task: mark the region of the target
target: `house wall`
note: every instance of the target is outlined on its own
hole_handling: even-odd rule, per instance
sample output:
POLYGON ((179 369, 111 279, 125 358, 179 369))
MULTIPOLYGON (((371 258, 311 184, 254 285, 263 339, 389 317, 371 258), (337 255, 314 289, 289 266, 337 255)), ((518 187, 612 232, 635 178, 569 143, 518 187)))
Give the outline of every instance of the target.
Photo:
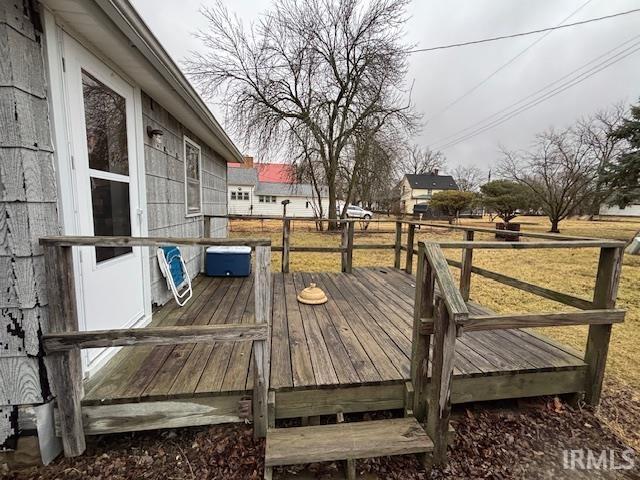
POLYGON ((401 212, 411 214, 413 213, 413 207, 417 204, 427 203, 427 200, 415 198, 424 195, 430 195, 443 190, 431 189, 412 189, 406 177, 403 181, 401 191, 401 212))
POLYGON ((18 412, 17 405, 38 403, 48 400, 50 393, 46 375, 40 375, 42 359, 40 339, 43 330, 47 329, 47 300, 42 249, 38 244, 38 237, 59 234, 58 222, 56 180, 53 159, 41 34, 38 30, 38 17, 20 0, 0 1, 0 189, 0 331, 0 448, 14 448, 17 432, 18 412))
MULTIPOLYGON (((203 213, 213 215, 225 215, 227 211, 226 163, 219 155, 176 120, 171 114, 152 98, 143 92, 142 97, 143 126, 146 131, 147 126, 163 131, 161 148, 157 148, 149 137, 145 134, 145 157, 148 224, 149 236, 198 237, 203 235, 203 216, 187 217, 185 213, 185 189, 184 152, 183 137, 187 136, 201 147, 202 189, 203 213)), ((160 272, 154 250, 150 249, 152 303, 163 304, 172 297, 160 272)), ((200 271, 203 263, 203 249, 199 247, 181 247, 189 273, 193 277, 200 271)), ((212 218, 210 237, 227 237, 227 219, 212 218)))
POLYGON ((258 199, 254 199, 254 186, 238 185, 231 185, 227 187, 228 215, 257 215, 253 213, 251 207, 258 199), (238 191, 238 188, 241 188, 243 192, 249 191, 249 200, 231 200, 231 191, 238 191))
MULTIPOLYGON (((276 203, 259 203, 259 195, 255 195, 254 211, 254 215, 271 216, 282 216, 284 206, 280 203, 287 198, 291 202, 287 206, 287 217, 293 217, 313 218, 317 215, 312 206, 312 198, 287 196, 276 196, 276 203)), ((324 198, 322 203, 324 215, 328 216, 328 198, 324 198)))
POLYGON ((614 205, 610 206, 606 205, 601 205, 599 213, 600 215, 609 216, 619 216, 640 217, 640 203, 635 205, 628 205, 626 208, 622 209, 614 205))
MULTIPOLYGON (((289 199, 291 203, 287 206, 287 216, 291 216, 307 218, 312 218, 316 216, 313 207, 312 209, 313 202, 311 198, 292 196, 284 196, 276 195, 276 203, 259 203, 259 195, 255 193, 255 187, 243 185, 229 185, 227 195, 228 207, 229 215, 282 216, 283 211, 283 207, 281 203, 284 199, 289 199), (249 200, 231 200, 231 192, 237 190, 241 188, 243 192, 250 191, 249 200)), ((323 198, 322 202, 324 215, 327 216, 328 212, 328 198, 323 198)))

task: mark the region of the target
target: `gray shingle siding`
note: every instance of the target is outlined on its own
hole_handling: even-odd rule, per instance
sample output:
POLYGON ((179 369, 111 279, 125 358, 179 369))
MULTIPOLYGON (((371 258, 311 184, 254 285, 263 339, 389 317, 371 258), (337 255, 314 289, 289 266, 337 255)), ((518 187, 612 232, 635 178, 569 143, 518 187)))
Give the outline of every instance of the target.
MULTIPOLYGON (((150 126, 163 131, 163 144, 161 148, 156 148, 145 134, 145 156, 148 227, 150 236, 198 237, 204 234, 202 216, 185 217, 184 172, 184 154, 183 139, 185 135, 200 146, 202 158, 202 202, 203 214, 222 215, 227 214, 226 162, 214 151, 180 123, 163 107, 143 92, 142 97, 143 123, 144 127, 150 126)), ((163 304, 171 298, 171 294, 166 287, 166 283, 159 270, 154 250, 150 251, 152 303, 163 304)), ((200 271, 202 262, 202 249, 198 247, 181 247, 190 275, 194 276, 200 271)), ((227 219, 212 219, 210 236, 215 237, 225 237, 227 233, 227 219)))
POLYGON ((16 437, 18 417, 17 405, 39 403, 50 397, 46 375, 40 375, 41 350, 40 339, 42 332, 47 330, 47 300, 42 249, 38 243, 38 237, 59 234, 56 185, 42 46, 37 19, 31 17, 32 11, 20 0, 0 2, 0 100, 0 290, 3 294, 0 298, 0 451, 4 447, 11 448, 16 437))

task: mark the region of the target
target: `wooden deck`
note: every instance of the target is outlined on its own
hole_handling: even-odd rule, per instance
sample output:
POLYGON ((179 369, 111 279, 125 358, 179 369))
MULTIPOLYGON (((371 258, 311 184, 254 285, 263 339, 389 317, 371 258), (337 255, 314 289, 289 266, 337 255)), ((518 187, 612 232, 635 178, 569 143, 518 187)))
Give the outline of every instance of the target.
MULTIPOLYGON (((409 378, 413 313, 414 277, 391 268, 355 269, 353 274, 329 273, 273 273, 273 308, 270 388, 276 392, 276 413, 279 418, 334 413, 337 405, 344 411, 402 408, 404 401, 404 383, 409 378), (313 281, 327 292, 330 301, 321 306, 301 305, 296 300, 296 293, 313 281)), ((253 377, 251 373, 251 342, 227 343, 124 347, 85 387, 84 406, 231 396, 235 399, 251 393, 253 377)), ((468 332, 457 340, 452 399, 453 403, 573 392, 583 389, 586 367, 579 353, 533 333, 519 330, 468 332)), ((212 278, 200 276, 194 281, 194 297, 186 307, 180 308, 171 303, 155 312, 153 326, 253 323, 253 278, 212 278)), ((487 309, 470 302, 471 315, 489 314, 487 309)))

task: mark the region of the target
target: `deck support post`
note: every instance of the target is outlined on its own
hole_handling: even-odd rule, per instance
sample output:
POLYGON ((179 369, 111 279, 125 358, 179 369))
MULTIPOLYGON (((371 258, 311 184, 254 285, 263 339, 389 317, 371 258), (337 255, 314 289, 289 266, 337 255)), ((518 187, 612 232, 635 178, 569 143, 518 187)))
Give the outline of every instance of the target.
MULTIPOLYGON (((587 363, 587 372, 585 390, 585 401, 591 405, 599 405, 612 327, 611 323, 601 325, 590 325, 585 354, 585 363, 587 363)), ((601 248, 600 253, 593 299, 593 309, 611 309, 615 306, 624 250, 617 247, 615 248, 601 248)))
MULTIPOLYGON (((81 455, 86 448, 81 407, 81 400, 83 396, 82 369, 80 350, 76 348, 70 350, 51 354, 45 358, 57 400, 62 441, 65 456, 72 457, 81 455)), ((77 305, 75 295, 74 272, 72 247, 51 246, 47 245, 44 249, 45 266, 48 296, 49 316, 49 328, 52 333, 78 331, 77 305)))
POLYGON ((269 332, 267 336, 267 340, 254 342, 254 374, 253 397, 253 412, 254 434, 256 438, 265 437, 268 429, 268 397, 270 370, 271 304, 272 300, 271 293, 271 284, 272 278, 270 270, 271 262, 271 250, 269 246, 255 246, 255 283, 254 287, 255 303, 255 320, 256 324, 266 323, 269 327, 269 332))
POLYGON ((407 244, 406 258, 405 271, 410 274, 412 273, 413 261, 414 240, 415 234, 416 225, 412 223, 408 225, 407 244))
POLYGON ((402 226, 402 222, 398 221, 395 224, 395 241, 394 248, 395 252, 394 263, 394 268, 399 269, 401 268, 401 260, 402 226))
POLYGON ((287 218, 283 218, 282 244, 283 250, 282 249, 281 270, 282 273, 289 273, 289 263, 290 243, 290 239, 291 221, 287 218))
POLYGON ((418 257, 416 279, 412 343, 411 370, 410 376, 414 391, 413 412, 418 421, 423 421, 426 415, 428 362, 431 335, 422 335, 421 318, 433 318, 434 283, 435 279, 432 269, 427 261, 424 243, 420 242, 418 249, 418 257))
POLYGON ((354 238, 355 222, 343 222, 342 239, 341 245, 342 249, 341 255, 342 255, 341 271, 344 273, 352 273, 353 257, 353 248, 354 238))
POLYGON ((429 398, 427 420, 427 432, 431 437, 434 443, 433 460, 434 465, 446 465, 449 424, 451 409, 451 385, 453 376, 456 338, 456 323, 449 313, 442 297, 437 297, 434 318, 435 327, 431 385, 429 398))
MULTIPOLYGON (((469 248, 462 249, 462 254, 460 278, 460 292, 465 302, 469 300, 470 295, 472 263, 473 249, 469 248)), ((474 230, 469 230, 464 232, 464 237, 462 238, 466 241, 474 241, 474 230)))

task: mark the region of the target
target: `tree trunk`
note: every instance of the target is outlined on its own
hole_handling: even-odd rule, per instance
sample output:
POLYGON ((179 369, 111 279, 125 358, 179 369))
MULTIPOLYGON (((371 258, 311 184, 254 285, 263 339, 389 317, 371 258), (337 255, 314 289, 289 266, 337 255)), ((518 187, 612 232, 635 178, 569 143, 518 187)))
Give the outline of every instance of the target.
POLYGON ((559 225, 559 219, 550 219, 551 221, 551 228, 550 233, 560 233, 560 231, 558 227, 559 225))
POLYGON ((329 191, 329 196, 328 217, 330 221, 328 223, 328 230, 333 231, 338 230, 338 223, 334 221, 332 222, 331 220, 337 220, 337 215, 336 202, 337 204, 335 182, 329 181, 328 189, 329 191))

